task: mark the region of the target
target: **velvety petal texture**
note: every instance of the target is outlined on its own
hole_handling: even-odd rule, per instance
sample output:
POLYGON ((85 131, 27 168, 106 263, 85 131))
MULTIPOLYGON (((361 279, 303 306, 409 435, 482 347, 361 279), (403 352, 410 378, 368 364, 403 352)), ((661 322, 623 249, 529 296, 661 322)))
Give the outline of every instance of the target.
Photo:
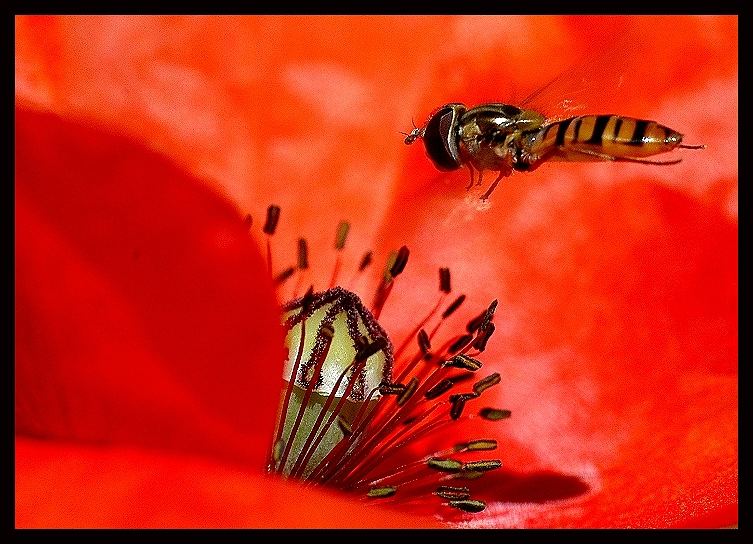
MULTIPOLYGON (((685 133, 687 140, 709 143, 703 152, 682 155, 683 163, 672 167, 549 163, 535 172, 506 179, 494 193, 488 210, 466 195, 467 171, 439 174, 419 152, 408 158, 405 177, 416 182, 400 185, 382 231, 386 247, 411 239, 415 265, 401 279, 404 296, 399 311, 410 316, 426 305, 418 287, 433 281, 436 267, 451 264, 456 284, 467 286, 476 304, 499 298, 498 331, 484 357, 499 362, 504 386, 493 392, 516 416, 502 432, 522 450, 518 461, 513 453, 506 454, 507 467, 517 471, 554 470, 580 478, 591 490, 564 506, 550 503, 532 509, 501 503, 468 523, 473 526, 557 526, 634 527, 722 525, 736 518, 737 488, 737 150, 735 65, 710 56, 693 71, 681 71, 667 90, 667 65, 682 64, 689 47, 681 35, 671 34, 659 49, 641 42, 633 44, 637 58, 657 57, 657 66, 633 62, 634 70, 622 75, 624 104, 619 111, 665 123, 685 133), (706 129, 711 119, 727 127, 720 133, 706 129), (712 78, 698 81, 707 64, 712 78), (665 86, 660 102, 649 98, 665 86), (628 85, 637 76, 642 85, 628 85)), ((478 69, 481 74, 457 84, 457 94, 474 103, 492 99, 502 69, 491 63, 478 69)), ((700 40, 692 42, 695 60, 720 46, 719 40, 700 40)), ((703 21, 682 18, 671 21, 691 32, 703 21)), ((645 31, 669 20, 640 21, 645 31)), ((610 98, 595 94, 591 101, 608 104, 610 98)), ((387 308, 384 321, 394 317, 387 308)))
MULTIPOLYGON (((373 249, 378 259, 406 243, 411 259, 383 310, 382 324, 399 342, 435 302, 438 266, 451 267, 454 289, 469 299, 446 326, 460 328, 492 299, 499 299, 495 335, 482 359, 504 379, 488 401, 512 410, 513 418, 490 430, 498 440, 505 470, 490 476, 479 491, 489 507, 478 515, 440 513, 444 522, 467 527, 719 527, 737 522, 737 264, 737 19, 733 17, 33 17, 16 18, 16 525, 22 527, 411 527, 440 525, 437 510, 365 504, 346 495, 269 478, 263 472, 279 397, 279 380, 284 356, 276 295, 261 253, 263 212, 271 202, 282 206, 281 226, 273 241, 273 274, 295 261, 296 238, 306 236, 313 263, 309 281, 325 288, 335 260, 334 229, 341 218, 352 222, 342 277, 350 277, 364 251, 373 249), (479 206, 478 191, 466 193, 467 171, 437 173, 418 144, 405 148, 401 135, 443 103, 505 101, 517 104, 552 80, 526 104, 552 116, 611 113, 658 120, 708 148, 675 152, 684 162, 671 166, 555 162, 502 181, 487 206, 479 206)), ((355 289, 366 296, 382 270, 378 263, 355 289)))
POLYGON ((265 442, 271 429, 277 398, 269 366, 283 356, 276 306, 265 267, 234 208, 164 158, 124 138, 47 114, 16 110, 16 424, 18 433, 46 438, 125 442, 210 453, 260 466, 264 455, 255 444, 265 442))
POLYGON ((360 501, 344 500, 336 492, 307 488, 250 470, 246 467, 223 463, 211 458, 171 454, 143 448, 111 447, 43 441, 21 438, 16 443, 17 470, 23 477, 23 484, 17 487, 16 527, 87 528, 206 528, 229 527, 274 528, 286 527, 307 528, 441 528, 441 523, 419 516, 367 506, 360 501))

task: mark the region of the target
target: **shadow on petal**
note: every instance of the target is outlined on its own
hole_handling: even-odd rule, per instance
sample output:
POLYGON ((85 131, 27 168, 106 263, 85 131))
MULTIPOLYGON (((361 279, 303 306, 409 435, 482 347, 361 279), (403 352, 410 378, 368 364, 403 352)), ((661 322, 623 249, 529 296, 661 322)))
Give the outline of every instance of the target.
POLYGON ((505 471, 493 472, 484 476, 476 485, 475 490, 478 495, 488 501, 512 502, 517 503, 543 503, 551 501, 570 499, 586 494, 590 489, 589 485, 577 476, 569 475, 549 470, 542 470, 526 473, 516 473, 505 471))

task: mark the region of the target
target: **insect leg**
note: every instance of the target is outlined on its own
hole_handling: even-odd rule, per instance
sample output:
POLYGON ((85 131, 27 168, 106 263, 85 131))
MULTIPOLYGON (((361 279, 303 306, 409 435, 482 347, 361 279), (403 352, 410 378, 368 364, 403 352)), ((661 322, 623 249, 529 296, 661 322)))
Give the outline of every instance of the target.
POLYGON ((476 184, 477 186, 481 186, 482 184, 483 174, 483 170, 479 170, 479 173, 478 178, 476 184))
POLYGON ((505 177, 505 172, 506 171, 502 170, 497 177, 494 182, 490 185, 489 189, 485 192, 481 198, 481 200, 487 200, 491 194, 495 189, 503 177, 505 177))
POLYGON ((471 189, 473 187, 474 183, 474 170, 470 163, 468 163, 467 166, 469 170, 470 176, 470 181, 466 188, 467 191, 471 189))

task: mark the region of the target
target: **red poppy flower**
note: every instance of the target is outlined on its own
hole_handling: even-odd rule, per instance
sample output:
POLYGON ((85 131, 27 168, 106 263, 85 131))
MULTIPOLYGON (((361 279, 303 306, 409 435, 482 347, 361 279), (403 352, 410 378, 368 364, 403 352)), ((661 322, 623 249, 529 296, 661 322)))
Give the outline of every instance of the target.
MULTIPOLYGON (((737 18, 728 17, 617 18, 571 17, 19 17, 16 21, 16 521, 17 527, 442 527, 719 527, 737 521, 737 18), (451 267, 454 289, 468 294, 467 308, 449 319, 457 326, 497 298, 496 330, 483 359, 503 376, 489 400, 513 412, 512 419, 492 428, 506 469, 479 480, 485 512, 449 514, 394 502, 398 509, 367 503, 335 489, 306 487, 262 472, 271 441, 284 354, 276 295, 255 241, 265 242, 258 226, 269 203, 281 205, 282 221, 273 241, 273 272, 295 261, 295 239, 307 237, 313 266, 308 281, 326 285, 335 261, 332 237, 339 219, 350 220, 351 232, 340 270, 354 271, 365 249, 382 256, 407 243, 412 257, 379 318, 394 340, 406 337, 434 302, 437 267, 451 267), (420 150, 403 146, 398 133, 442 103, 517 100, 576 61, 581 64, 562 81, 591 80, 583 89, 552 86, 562 99, 587 102, 588 112, 630 115, 664 122, 707 150, 682 152, 683 163, 673 166, 553 163, 504 180, 485 211, 466 200, 466 173, 437 173, 420 150), (250 238, 242 218, 249 212, 255 220, 250 238), (639 38, 604 46, 623 34, 639 38)), ((543 93, 534 105, 558 114, 543 93)), ((356 290, 379 277, 376 267, 356 290)))

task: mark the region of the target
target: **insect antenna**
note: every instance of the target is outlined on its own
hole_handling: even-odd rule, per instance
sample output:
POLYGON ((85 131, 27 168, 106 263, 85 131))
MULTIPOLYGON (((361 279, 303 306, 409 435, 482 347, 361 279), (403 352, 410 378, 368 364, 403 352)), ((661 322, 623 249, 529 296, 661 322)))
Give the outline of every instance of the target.
POLYGON ((414 119, 413 117, 411 120, 413 128, 410 133, 406 133, 401 131, 397 131, 401 134, 405 136, 405 140, 404 141, 406 145, 410 145, 417 139, 423 137, 423 130, 416 126, 414 119))

